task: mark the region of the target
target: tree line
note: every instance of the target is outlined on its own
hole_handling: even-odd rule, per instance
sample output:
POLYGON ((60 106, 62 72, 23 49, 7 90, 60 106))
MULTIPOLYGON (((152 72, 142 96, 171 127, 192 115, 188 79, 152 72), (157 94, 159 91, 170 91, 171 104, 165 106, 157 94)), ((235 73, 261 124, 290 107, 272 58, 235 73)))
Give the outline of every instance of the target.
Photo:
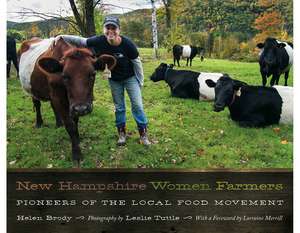
MULTIPOLYGON (((197 46, 205 47, 207 56, 211 57, 249 60, 256 59, 255 50, 256 43, 263 41, 266 37, 271 36, 283 40, 292 41, 293 35, 293 0, 287 0, 188 0, 160 0, 162 6, 157 9, 158 35, 158 39, 159 47, 163 47, 169 50, 175 44, 191 44, 197 46)), ((23 37, 42 36, 47 37, 59 34, 75 34, 87 37, 93 35, 102 33, 102 24, 106 7, 102 0, 69 0, 73 13, 73 17, 53 17, 60 23, 56 25, 54 24, 49 28, 49 24, 36 23, 30 24, 29 28, 23 32, 23 37), (44 27, 48 27, 46 31, 44 27)), ((147 9, 141 9, 120 15, 122 33, 133 39, 139 47, 152 47, 151 24, 151 10, 147 9)), ((11 33, 22 32, 22 30, 10 30, 11 33)))

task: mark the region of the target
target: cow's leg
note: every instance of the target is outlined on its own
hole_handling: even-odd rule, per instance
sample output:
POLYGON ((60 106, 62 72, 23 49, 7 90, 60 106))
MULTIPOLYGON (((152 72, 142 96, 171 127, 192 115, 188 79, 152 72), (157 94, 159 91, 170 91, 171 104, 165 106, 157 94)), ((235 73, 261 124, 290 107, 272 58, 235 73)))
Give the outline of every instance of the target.
POLYGON ((285 86, 287 86, 287 82, 289 74, 289 70, 285 72, 285 86))
POLYGON ((55 108, 55 106, 52 102, 51 100, 51 106, 53 110, 55 116, 56 122, 56 127, 58 128, 64 125, 63 124, 63 123, 61 118, 58 112, 55 108))
POLYGON ((179 68, 180 67, 180 63, 179 62, 180 58, 177 58, 177 63, 179 68))
POLYGON ((192 66, 192 59, 190 57, 190 66, 192 66))
POLYGON ((17 77, 19 77, 19 68, 18 63, 16 55, 12 60, 15 67, 17 73, 17 77))
POLYGON ((274 74, 273 73, 272 78, 270 82, 270 86, 272 86, 276 83, 277 85, 279 80, 280 75, 276 74, 274 74))
POLYGON ((72 148, 72 156, 73 166, 76 167, 80 167, 80 161, 83 159, 80 147, 79 145, 80 143, 78 128, 78 118, 76 118, 72 119, 69 115, 68 113, 68 109, 65 109, 65 110, 61 115, 63 121, 65 126, 65 128, 69 135, 71 140, 72 148))
POLYGON ((7 78, 10 78, 10 72, 11 64, 11 60, 7 60, 7 78))
MULTIPOLYGON (((73 119, 76 125, 76 126, 78 130, 78 127, 79 117, 74 117, 73 119)), ((79 132, 78 135, 79 137, 79 132)))
POLYGON ((173 59, 173 63, 175 67, 175 65, 176 60, 174 56, 173 59))
POLYGON ((277 74, 279 75, 276 75, 275 84, 278 85, 281 74, 280 75, 279 70, 277 74))
POLYGON ((40 107, 41 109, 41 102, 33 97, 32 96, 32 100, 36 113, 36 121, 35 126, 36 128, 40 128, 42 126, 43 122, 40 107))
POLYGON ((188 66, 189 58, 187 58, 186 65, 187 66, 188 66))
POLYGON ((81 151, 79 146, 80 142, 78 128, 78 120, 72 119, 69 117, 64 119, 65 125, 65 127, 71 139, 72 147, 72 156, 73 166, 76 167, 80 167, 80 162, 83 158, 82 157, 81 151))
POLYGON ((262 81, 262 85, 265 86, 266 86, 267 82, 267 77, 265 73, 261 71, 262 81))
POLYGON ((53 93, 51 97, 52 102, 54 107, 59 114, 59 115, 65 126, 65 128, 69 135, 71 140, 72 148, 72 156, 73 166, 76 167, 80 167, 80 162, 83 158, 81 152, 80 146, 80 142, 78 128, 78 118, 71 118, 70 114, 69 113, 69 105, 67 101, 65 99, 65 93, 53 93))

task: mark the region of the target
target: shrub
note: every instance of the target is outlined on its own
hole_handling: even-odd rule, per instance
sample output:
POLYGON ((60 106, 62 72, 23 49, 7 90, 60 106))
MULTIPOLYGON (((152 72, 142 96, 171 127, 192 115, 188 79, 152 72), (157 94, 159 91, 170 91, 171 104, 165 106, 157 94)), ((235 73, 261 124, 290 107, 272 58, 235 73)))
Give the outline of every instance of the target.
POLYGON ((206 48, 207 38, 208 40, 208 34, 205 32, 193 32, 195 33, 191 33, 190 36, 191 45, 202 47, 206 48))

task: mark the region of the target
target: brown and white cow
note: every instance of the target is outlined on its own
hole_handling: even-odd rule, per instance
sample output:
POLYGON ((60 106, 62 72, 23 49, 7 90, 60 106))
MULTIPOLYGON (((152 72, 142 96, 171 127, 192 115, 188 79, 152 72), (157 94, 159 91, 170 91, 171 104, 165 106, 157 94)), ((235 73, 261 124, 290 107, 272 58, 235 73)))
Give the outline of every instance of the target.
POLYGON ((103 70, 106 63, 109 69, 113 69, 116 63, 115 58, 109 55, 103 55, 98 58, 94 57, 91 51, 85 48, 77 48, 60 39, 54 46, 53 39, 43 39, 34 38, 34 39, 23 42, 19 52, 20 59, 19 70, 20 79, 23 89, 31 95, 36 113, 36 128, 42 127, 43 122, 40 109, 41 101, 50 101, 53 110, 55 115, 57 128, 64 125, 71 139, 72 145, 72 157, 74 165, 79 166, 82 159, 82 154, 79 145, 78 118, 92 112, 93 92, 96 70, 103 70))

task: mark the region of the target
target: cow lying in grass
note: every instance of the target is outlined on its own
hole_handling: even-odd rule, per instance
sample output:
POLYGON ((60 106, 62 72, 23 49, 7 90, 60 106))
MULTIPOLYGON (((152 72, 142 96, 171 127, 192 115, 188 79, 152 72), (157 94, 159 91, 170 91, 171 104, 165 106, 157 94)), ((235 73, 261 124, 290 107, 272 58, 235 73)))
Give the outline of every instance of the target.
POLYGON ((237 122, 241 127, 262 127, 274 124, 282 123, 291 124, 293 123, 293 87, 276 86, 272 87, 250 86, 243 82, 232 79, 227 76, 223 76, 216 82, 212 80, 207 80, 206 82, 209 87, 214 88, 216 97, 214 103, 214 111, 218 112, 223 110, 227 106, 229 109, 231 119, 237 122))
POLYGON ((54 47, 50 47, 54 39, 43 39, 36 38, 22 43, 19 53, 20 55, 20 64, 19 69, 20 79, 23 89, 32 96, 32 100, 36 111, 36 128, 42 127, 43 122, 40 109, 41 105, 41 101, 50 101, 53 110, 55 115, 57 127, 64 125, 70 137, 72 144, 72 158, 75 166, 79 166, 82 159, 81 150, 79 146, 80 140, 79 141, 78 123, 79 117, 89 114, 92 110, 93 92, 96 70, 104 70, 104 64, 111 64, 108 68, 112 69, 116 62, 114 57, 107 55, 103 55, 99 58, 95 58, 90 50, 83 48, 77 48, 67 43, 61 38, 54 47))
POLYGON ((174 70, 173 65, 169 65, 162 62, 154 71, 150 78, 153 82, 157 82, 163 80, 169 85, 172 97, 187 98, 202 100, 214 100, 215 96, 213 89, 208 87, 205 81, 209 79, 216 81, 225 74, 219 73, 210 73, 200 72, 202 73, 192 71, 184 70, 174 70))

